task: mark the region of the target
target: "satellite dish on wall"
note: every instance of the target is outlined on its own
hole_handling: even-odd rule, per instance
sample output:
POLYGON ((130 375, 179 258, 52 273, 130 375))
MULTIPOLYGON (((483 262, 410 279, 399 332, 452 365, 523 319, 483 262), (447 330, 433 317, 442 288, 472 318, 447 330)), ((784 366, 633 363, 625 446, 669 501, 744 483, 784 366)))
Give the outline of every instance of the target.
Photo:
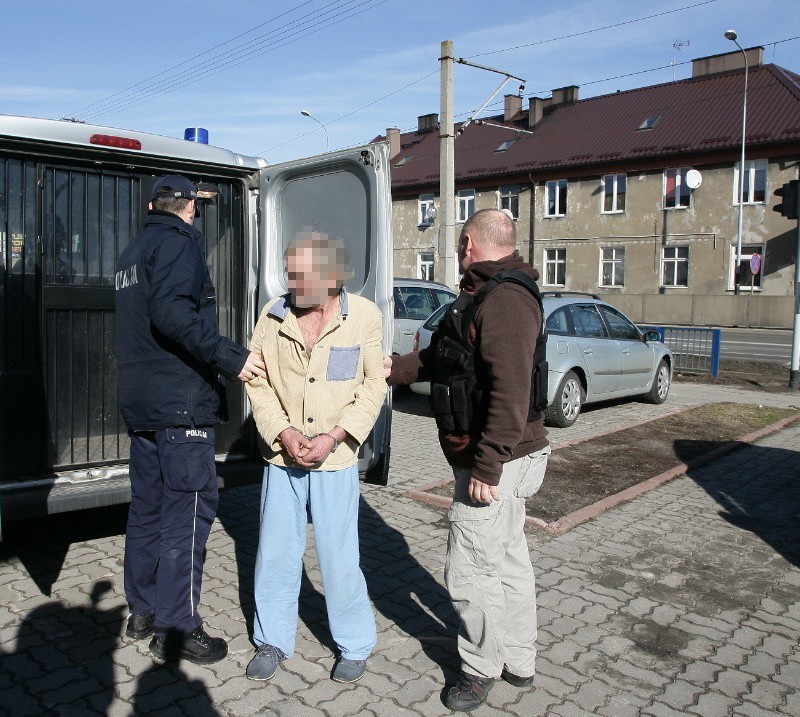
POLYGON ((691 169, 687 172, 685 181, 687 185, 690 189, 695 189, 701 186, 702 180, 702 175, 697 169, 691 169))

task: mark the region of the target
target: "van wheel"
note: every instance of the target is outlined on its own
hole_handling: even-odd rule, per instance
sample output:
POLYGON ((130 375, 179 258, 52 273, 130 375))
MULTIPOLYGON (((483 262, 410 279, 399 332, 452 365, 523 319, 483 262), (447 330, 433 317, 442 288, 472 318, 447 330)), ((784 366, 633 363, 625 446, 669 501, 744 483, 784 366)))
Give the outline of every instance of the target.
POLYGON ((545 409, 545 422, 547 426, 568 427, 574 424, 580 413, 585 397, 585 393, 580 380, 575 372, 569 371, 561 380, 552 403, 545 409))
POLYGON ((653 404, 663 404, 667 398, 670 387, 670 375, 669 368, 665 360, 660 361, 650 389, 644 396, 644 400, 653 404))

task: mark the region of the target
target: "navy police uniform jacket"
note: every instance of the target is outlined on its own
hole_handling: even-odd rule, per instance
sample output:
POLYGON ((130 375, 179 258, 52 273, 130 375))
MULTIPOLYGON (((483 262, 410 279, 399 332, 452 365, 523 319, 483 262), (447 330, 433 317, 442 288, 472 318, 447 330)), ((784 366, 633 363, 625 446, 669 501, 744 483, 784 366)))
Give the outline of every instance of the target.
POLYGON ((115 279, 118 392, 121 413, 130 431, 150 431, 173 427, 212 426, 224 418, 225 394, 219 371, 233 379, 241 372, 248 355, 248 350, 219 334, 215 290, 205 261, 202 233, 172 213, 150 211, 144 229, 121 254, 115 279))

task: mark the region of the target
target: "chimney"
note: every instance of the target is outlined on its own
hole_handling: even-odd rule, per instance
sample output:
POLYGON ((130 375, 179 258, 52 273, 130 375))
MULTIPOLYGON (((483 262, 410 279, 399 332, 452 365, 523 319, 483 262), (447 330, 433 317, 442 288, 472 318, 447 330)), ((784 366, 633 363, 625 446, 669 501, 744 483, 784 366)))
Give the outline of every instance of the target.
MULTIPOLYGON (((728 71, 742 69, 744 68, 744 58, 740 49, 732 52, 694 59, 692 61, 692 78, 706 76, 728 71)), ((764 62, 764 46, 756 46, 745 49, 749 69, 762 66, 764 62)))
POLYGON ((432 114, 423 115, 418 117, 418 133, 425 133, 433 131, 438 128, 438 122, 439 118, 437 113, 430 113, 432 114))
POLYGON ((512 120, 522 109, 522 96, 508 94, 504 96, 505 103, 504 106, 504 121, 507 122, 512 120))
POLYGON ((551 104, 554 106, 565 104, 573 104, 578 101, 579 91, 579 87, 574 85, 564 87, 555 89, 552 90, 552 97, 551 104))
POLYGON ((389 159, 392 160, 400 153, 400 132, 399 128, 387 128, 386 133, 386 137, 389 143, 389 159))
POLYGON ((544 99, 536 97, 529 97, 528 122, 528 128, 531 129, 535 127, 542 120, 545 103, 544 99))

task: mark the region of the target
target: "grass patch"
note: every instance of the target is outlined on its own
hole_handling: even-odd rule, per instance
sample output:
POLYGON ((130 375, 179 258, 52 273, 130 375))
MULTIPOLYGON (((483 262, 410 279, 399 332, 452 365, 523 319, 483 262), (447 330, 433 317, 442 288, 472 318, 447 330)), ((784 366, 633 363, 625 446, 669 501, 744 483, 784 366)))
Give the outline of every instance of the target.
MULTIPOLYGON (((683 463, 693 460, 724 444, 756 431, 792 415, 800 415, 794 410, 734 403, 716 403, 701 406, 555 450, 549 460, 544 483, 538 494, 527 501, 527 514, 549 523, 683 463)), ((452 493, 452 485, 445 485, 428 491, 448 498, 452 493)))

